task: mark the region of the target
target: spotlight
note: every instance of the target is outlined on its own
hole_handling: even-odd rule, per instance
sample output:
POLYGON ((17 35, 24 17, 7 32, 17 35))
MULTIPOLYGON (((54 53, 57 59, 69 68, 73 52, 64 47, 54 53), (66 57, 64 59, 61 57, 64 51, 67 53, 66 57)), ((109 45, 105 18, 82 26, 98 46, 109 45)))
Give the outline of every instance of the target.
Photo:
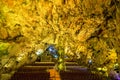
POLYGON ((43 52, 43 51, 44 50, 40 49, 36 51, 36 53, 39 57, 43 52))

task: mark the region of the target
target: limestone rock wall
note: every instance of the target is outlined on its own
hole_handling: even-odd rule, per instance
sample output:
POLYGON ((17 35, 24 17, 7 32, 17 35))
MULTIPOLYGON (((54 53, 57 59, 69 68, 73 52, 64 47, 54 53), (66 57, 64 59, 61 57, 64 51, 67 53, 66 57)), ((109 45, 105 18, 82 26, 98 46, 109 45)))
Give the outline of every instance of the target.
MULTIPOLYGON (((92 68, 99 68, 97 67, 106 68, 107 66, 107 71, 108 71, 113 68, 114 65, 117 61, 120 62, 118 56, 119 58, 120 51, 119 46, 120 48, 119 40, 120 42, 120 22, 119 24, 120 18, 120 1, 118 0, 64 0, 12 0, 0 0, 0 48, 3 43, 9 44, 10 45, 6 45, 10 48, 0 49, 1 50, 7 50, 8 53, 5 53, 8 55, 16 58, 22 54, 26 56, 25 58, 25 62, 29 61, 31 60, 27 58, 29 52, 30 53, 34 55, 34 51, 40 48, 44 50, 46 48, 46 44, 44 43, 51 44, 55 44, 57 47, 62 46, 64 49, 65 54, 72 60, 74 60, 80 64, 80 65, 89 66, 88 61, 91 59, 93 62, 92 68)), ((20 65, 25 64, 20 61, 20 65)), ((0 52, 0 55, 3 56, 2 53, 4 52, 0 52)), ((33 61, 35 60, 34 58, 33 61)))

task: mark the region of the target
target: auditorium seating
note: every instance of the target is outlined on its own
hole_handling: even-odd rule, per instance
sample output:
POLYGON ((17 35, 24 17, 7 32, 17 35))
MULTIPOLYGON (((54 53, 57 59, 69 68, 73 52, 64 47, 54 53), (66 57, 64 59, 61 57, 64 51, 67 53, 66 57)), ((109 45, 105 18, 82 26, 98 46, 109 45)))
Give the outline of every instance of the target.
POLYGON ((75 64, 77 63, 71 63, 73 62, 69 63, 66 63, 67 67, 66 65, 66 71, 62 71, 58 74, 57 75, 53 73, 53 74, 50 73, 50 69, 53 69, 55 64, 52 62, 44 62, 46 63, 42 62, 37 62, 33 64, 29 64, 22 67, 18 69, 18 71, 12 76, 11 80, 107 80, 103 78, 104 77, 97 74, 92 74, 89 70, 88 72, 87 68, 79 68, 81 67, 75 64), (52 74, 52 78, 51 76, 52 74))
POLYGON ((49 76, 50 76, 49 72, 43 72, 35 71, 33 72, 17 72, 12 76, 11 80, 49 80, 49 76))
POLYGON ((63 71, 65 72, 60 72, 61 80, 103 80, 105 79, 101 76, 96 74, 93 74, 89 72, 73 71, 63 71))

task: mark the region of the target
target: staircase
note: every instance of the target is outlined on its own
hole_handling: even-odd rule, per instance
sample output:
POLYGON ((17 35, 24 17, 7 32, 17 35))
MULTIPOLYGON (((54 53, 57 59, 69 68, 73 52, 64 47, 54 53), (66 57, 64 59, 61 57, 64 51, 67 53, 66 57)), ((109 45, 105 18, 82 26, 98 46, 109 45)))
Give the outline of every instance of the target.
POLYGON ((81 67, 76 64, 77 63, 71 62, 66 62, 66 71, 63 71, 59 73, 55 70, 53 69, 55 64, 53 63, 55 62, 36 62, 33 64, 29 64, 24 66, 19 69, 18 70, 12 77, 11 80, 105 80, 102 76, 95 74, 93 74, 90 72, 85 68, 79 68, 81 67))

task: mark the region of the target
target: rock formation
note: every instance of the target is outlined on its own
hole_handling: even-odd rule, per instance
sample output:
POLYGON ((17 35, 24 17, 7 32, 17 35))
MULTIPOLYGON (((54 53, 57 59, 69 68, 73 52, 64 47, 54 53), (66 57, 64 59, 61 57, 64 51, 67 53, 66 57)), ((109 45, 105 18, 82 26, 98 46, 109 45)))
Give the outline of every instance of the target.
MULTIPOLYGON (((89 60, 93 61, 92 62, 91 69, 102 70, 106 72, 108 72, 113 68, 115 64, 120 62, 120 48, 119 50, 120 44, 119 45, 120 37, 120 1, 118 0, 63 0, 10 0, 0 0, 0 51, 1 65, 0 67, 3 78, 7 74, 13 74, 16 69, 25 64, 28 63, 35 61, 37 56, 35 52, 38 48, 45 50, 46 46, 47 47, 46 43, 49 44, 55 44, 56 47, 62 46, 64 50, 64 52, 70 59, 75 61, 79 63, 80 65, 89 67, 89 60), (7 71, 3 71, 7 69, 3 69, 5 68, 9 69, 7 71)), ((8 79, 4 79, 2 80, 6 80, 8 79)))

